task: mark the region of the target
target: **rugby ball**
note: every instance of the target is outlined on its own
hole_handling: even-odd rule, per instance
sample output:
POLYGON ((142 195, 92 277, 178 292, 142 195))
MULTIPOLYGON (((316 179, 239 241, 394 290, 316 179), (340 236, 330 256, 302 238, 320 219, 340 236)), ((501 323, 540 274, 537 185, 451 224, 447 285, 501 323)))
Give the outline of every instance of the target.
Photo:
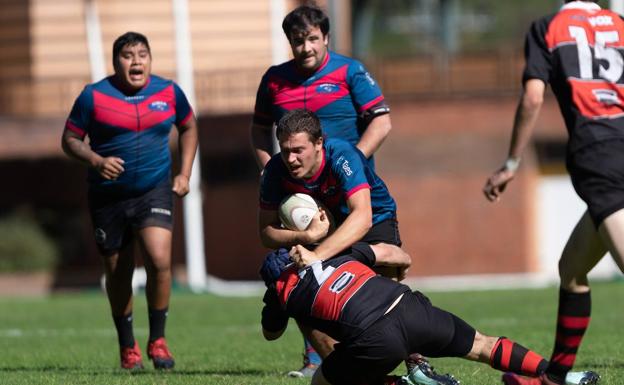
POLYGON ((284 198, 280 204, 278 210, 278 215, 281 222, 284 227, 291 230, 297 230, 301 231, 306 229, 319 209, 314 199, 309 195, 301 193, 296 193, 284 198))

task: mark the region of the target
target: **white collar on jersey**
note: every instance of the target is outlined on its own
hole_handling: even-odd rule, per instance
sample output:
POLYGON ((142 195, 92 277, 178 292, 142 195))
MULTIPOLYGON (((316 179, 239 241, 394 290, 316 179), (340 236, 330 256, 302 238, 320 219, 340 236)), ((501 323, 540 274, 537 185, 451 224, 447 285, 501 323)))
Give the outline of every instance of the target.
POLYGON ((601 8, 598 4, 594 2, 582 1, 573 1, 563 5, 560 10, 573 9, 580 9, 590 11, 597 11, 601 10, 601 8))

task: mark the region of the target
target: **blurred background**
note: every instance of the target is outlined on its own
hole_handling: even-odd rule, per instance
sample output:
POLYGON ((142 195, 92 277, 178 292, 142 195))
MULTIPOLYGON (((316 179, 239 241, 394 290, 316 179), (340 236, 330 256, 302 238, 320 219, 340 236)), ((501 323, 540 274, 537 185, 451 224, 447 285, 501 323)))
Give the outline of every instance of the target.
MULTIPOLYGON (((0 0, 0 81, 0 293, 80 288, 98 285, 102 272, 86 207, 86 168, 66 158, 60 149, 61 132, 73 102, 85 85, 112 72, 111 53, 113 39, 130 29, 146 34, 152 47, 153 73, 180 81, 181 65, 190 70, 190 83, 180 82, 188 93, 191 88, 200 129, 200 181, 205 269, 210 281, 256 281, 259 262, 266 251, 260 245, 256 223, 258 174, 247 137, 256 91, 262 75, 271 65, 290 59, 289 45, 281 30, 282 17, 302 1, 290 0, 0 0)), ((571 188, 564 166, 566 132, 554 98, 548 94, 531 145, 523 159, 521 170, 500 203, 490 205, 480 193, 484 181, 506 158, 513 116, 521 86, 524 35, 533 19, 559 9, 562 0, 327 0, 318 2, 331 17, 330 48, 363 61, 379 84, 390 104, 393 129, 377 156, 378 171, 397 201, 401 236, 414 261, 409 278, 417 284, 443 288, 501 283, 538 284, 556 279, 556 265, 562 246, 584 207, 571 188)), ((182 202, 176 202, 173 267, 180 286, 188 282, 182 202)), ((616 269, 606 259, 593 274, 612 278, 616 269)), ((602 2, 601 6, 619 9, 620 1, 602 2)))

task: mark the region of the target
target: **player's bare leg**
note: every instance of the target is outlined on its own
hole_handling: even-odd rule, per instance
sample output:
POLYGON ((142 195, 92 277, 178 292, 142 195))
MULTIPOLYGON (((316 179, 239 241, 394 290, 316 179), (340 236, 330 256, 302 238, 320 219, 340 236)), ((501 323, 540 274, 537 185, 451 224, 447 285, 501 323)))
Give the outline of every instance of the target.
POLYGON ((105 274, 105 286, 111 309, 113 316, 121 316, 126 315, 132 312, 132 288, 131 283, 135 265, 133 244, 129 243, 119 251, 111 255, 105 256, 103 258, 105 274))
MULTIPOLYGON (((561 383, 596 383, 600 378, 595 372, 570 372, 585 330, 589 323, 591 308, 590 288, 587 275, 606 253, 607 249, 588 212, 585 212, 575 227, 563 251, 559 264, 559 273, 561 281, 561 287, 559 298, 558 316, 554 350, 547 368, 548 378, 542 379, 554 384, 561 383), (567 326, 567 320, 574 316, 575 324, 567 326)), ((541 384, 541 380, 510 376, 502 378, 504 382, 510 384, 541 384)))
POLYGON ((105 276, 106 277, 105 286, 118 336, 118 340, 120 347, 120 358, 122 368, 129 369, 142 368, 142 362, 141 353, 137 343, 134 339, 132 323, 132 307, 133 303, 132 288, 131 282, 135 266, 134 251, 134 244, 131 242, 122 248, 119 252, 103 257, 105 276))
POLYGON ((171 264, 171 256, 172 234, 170 230, 160 227, 146 227, 139 231, 147 276, 146 289, 146 294, 148 306, 154 309, 162 309, 169 306, 170 294, 172 277, 171 264))
POLYGON ((599 227, 599 231, 601 238, 610 252, 614 260, 622 272, 624 272, 624 208, 607 217, 599 227))
POLYGON ((378 243, 370 246, 375 254, 376 259, 375 272, 386 277, 399 281, 403 280, 406 276, 407 270, 411 265, 411 256, 398 246, 392 244, 382 243, 378 243))
POLYGON ((165 325, 168 311, 171 287, 171 255, 172 233, 169 229, 153 226, 144 228, 139 231, 147 275, 146 294, 148 304, 150 333, 148 344, 148 355, 153 361, 155 369, 172 369, 175 363, 165 339, 165 325))
POLYGON ((600 261, 607 251, 607 249, 595 227, 587 210, 578 222, 570 236, 565 246, 559 262, 559 274, 561 282, 561 288, 567 291, 575 293, 583 293, 589 291, 589 285, 587 275, 596 264, 600 261))

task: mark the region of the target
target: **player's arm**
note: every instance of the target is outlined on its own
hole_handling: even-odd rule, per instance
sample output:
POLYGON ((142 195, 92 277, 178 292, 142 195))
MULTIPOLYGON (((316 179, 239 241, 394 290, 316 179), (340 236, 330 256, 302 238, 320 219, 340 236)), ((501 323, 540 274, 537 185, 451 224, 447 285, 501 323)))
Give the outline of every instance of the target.
POLYGON ((115 157, 103 157, 93 151, 85 141, 83 136, 67 128, 63 132, 61 143, 63 151, 71 158, 77 160, 82 163, 97 170, 104 179, 113 180, 117 178, 124 170, 123 166, 124 162, 121 158, 115 157))
POLYGON ((189 192, 189 183, 191 175, 193 162, 197 151, 198 143, 198 133, 197 122, 194 116, 191 115, 189 118, 178 127, 179 136, 178 141, 178 148, 180 155, 180 172, 174 177, 172 189, 177 195, 181 197, 185 195, 189 192))
POLYGON ((329 221, 323 212, 318 212, 315 216, 306 230, 300 231, 294 231, 282 227, 276 210, 272 210, 260 208, 258 216, 260 236, 263 246, 272 249, 276 249, 282 247, 287 248, 299 244, 311 244, 317 242, 321 239, 326 236, 329 229, 329 221))
POLYGON ((266 290, 263 301, 266 304, 262 310, 262 328, 264 339, 271 341, 277 339, 283 334, 287 327, 288 323, 288 315, 281 309, 277 295, 273 287, 266 290))
POLYGON ((370 192, 369 188, 362 188, 348 197, 347 201, 347 205, 349 209, 349 214, 341 225, 337 227, 335 231, 321 242, 314 251, 318 259, 323 260, 333 257, 342 251, 348 248, 363 237, 369 230, 372 226, 372 210, 370 192))
POLYGON ((522 154, 530 139, 543 102, 546 85, 542 79, 529 79, 525 84, 515 115, 511 141, 508 154, 508 158, 504 165, 489 177, 484 187, 483 191, 487 199, 491 201, 498 201, 506 186, 514 177, 522 154))
POLYGON ((392 244, 380 243, 378 244, 370 245, 370 247, 374 253, 375 257, 374 266, 382 266, 406 268, 410 267, 411 263, 411 256, 398 246, 392 244))
POLYGON ((272 125, 262 125, 255 122, 252 122, 250 129, 250 135, 251 143, 256 161, 261 170, 262 170, 270 159, 274 151, 273 147, 272 130, 272 125))
POLYGON ((366 158, 370 158, 380 147, 388 135, 392 128, 391 121, 389 113, 385 113, 373 117, 356 146, 365 156, 366 158))

